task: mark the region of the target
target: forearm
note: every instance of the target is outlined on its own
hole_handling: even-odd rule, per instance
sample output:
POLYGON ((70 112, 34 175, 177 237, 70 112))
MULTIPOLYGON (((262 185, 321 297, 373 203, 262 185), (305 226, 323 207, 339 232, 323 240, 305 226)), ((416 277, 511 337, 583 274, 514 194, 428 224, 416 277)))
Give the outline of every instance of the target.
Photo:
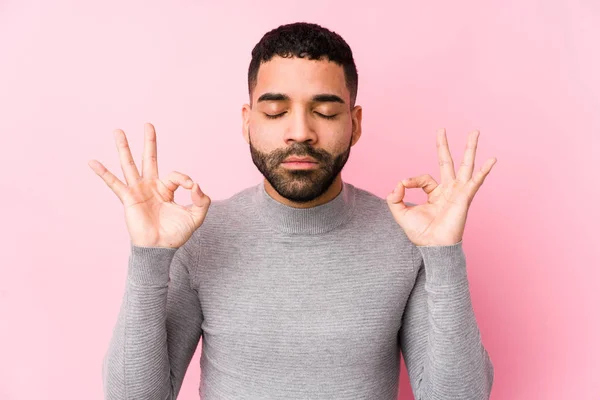
POLYGON ((426 356, 424 360, 421 381, 419 388, 419 399, 489 399, 493 380, 493 367, 488 354, 483 345, 472 305, 467 277, 465 257, 461 242, 453 246, 419 247, 425 267, 426 274, 425 289, 427 296, 427 337, 426 356))
POLYGON ((170 382, 170 365, 168 353, 166 323, 166 311, 169 275, 169 266, 176 249, 145 248, 132 246, 130 256, 125 294, 110 344, 103 363, 103 382, 106 399, 131 399, 135 398, 169 400, 172 395, 172 386, 170 382))

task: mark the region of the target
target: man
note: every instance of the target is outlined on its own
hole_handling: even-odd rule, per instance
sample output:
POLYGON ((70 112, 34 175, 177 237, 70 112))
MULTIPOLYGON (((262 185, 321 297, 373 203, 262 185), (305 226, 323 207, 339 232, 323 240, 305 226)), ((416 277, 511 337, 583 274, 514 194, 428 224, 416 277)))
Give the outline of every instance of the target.
POLYGON ((202 337, 200 398, 207 399, 397 399, 400 356, 403 352, 415 399, 488 399, 493 381, 493 367, 481 340, 470 298, 462 240, 468 207, 496 160, 490 158, 479 171, 473 173, 478 132, 471 133, 463 161, 456 176, 443 129, 437 134, 442 183, 438 184, 429 174, 403 180, 385 200, 343 181, 340 173, 361 133, 361 107, 355 105, 358 78, 351 51, 342 37, 316 24, 298 23, 282 26, 266 34, 254 48, 248 74, 250 101, 242 109, 243 135, 250 147, 252 160, 265 178, 260 184, 243 190, 226 200, 212 202, 187 175, 174 171, 164 179, 158 179, 156 136, 153 126, 146 123, 142 174, 137 170, 123 132, 117 129, 115 136, 126 185, 95 160, 89 163, 122 201, 131 242, 126 292, 103 367, 104 388, 107 399, 176 399, 192 355, 202 337), (429 195, 428 204, 418 205, 402 202, 406 188, 422 188, 429 195), (181 186, 191 191, 192 205, 184 207, 173 203, 175 189, 181 186))

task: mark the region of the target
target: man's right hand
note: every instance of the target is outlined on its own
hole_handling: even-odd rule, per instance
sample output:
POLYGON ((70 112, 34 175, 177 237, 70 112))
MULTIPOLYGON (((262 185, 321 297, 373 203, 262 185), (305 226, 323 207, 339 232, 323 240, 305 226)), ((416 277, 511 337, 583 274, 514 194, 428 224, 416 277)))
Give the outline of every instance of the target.
POLYGON ((125 208, 125 217, 132 244, 137 246, 177 248, 185 243, 204 220, 211 202, 210 198, 201 191, 197 183, 193 182, 189 176, 175 171, 171 172, 166 179, 160 180, 158 176, 156 134, 152 124, 145 123, 145 137, 141 177, 135 164, 124 132, 120 129, 113 131, 119 155, 122 169, 127 185, 122 182, 99 162, 91 159, 88 164, 96 174, 102 178, 122 202, 125 208), (174 192, 180 186, 191 190, 192 205, 187 207, 174 203, 174 192))

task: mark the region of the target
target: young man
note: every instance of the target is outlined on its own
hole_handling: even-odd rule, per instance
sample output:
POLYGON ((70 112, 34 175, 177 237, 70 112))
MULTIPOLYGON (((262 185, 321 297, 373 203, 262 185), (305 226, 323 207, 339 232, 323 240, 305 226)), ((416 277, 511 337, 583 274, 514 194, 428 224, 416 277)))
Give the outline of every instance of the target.
POLYGON ((89 163, 123 202, 131 243, 126 292, 102 370, 107 399, 176 399, 194 351, 202 337, 200 397, 204 400, 227 399, 397 399, 400 352, 404 355, 415 399, 488 399, 493 382, 493 367, 480 336, 470 298, 462 240, 468 207, 496 160, 491 158, 473 175, 478 131, 471 134, 457 176, 443 130, 438 133, 441 184, 427 174, 401 181, 385 200, 342 180, 341 171, 361 133, 361 107, 355 105, 358 78, 351 51, 342 37, 316 24, 298 23, 282 26, 266 34, 254 48, 248 74, 250 102, 242 108, 243 131, 254 163, 266 179, 226 200, 212 202, 187 175, 175 171, 162 180, 158 178, 156 136, 153 126, 146 123, 142 174, 137 170, 122 130, 114 131, 126 185, 95 160, 89 163), (405 188, 423 188, 429 197, 427 205, 403 203, 405 188), (184 207, 172 202, 178 186, 191 190, 192 205, 184 207))

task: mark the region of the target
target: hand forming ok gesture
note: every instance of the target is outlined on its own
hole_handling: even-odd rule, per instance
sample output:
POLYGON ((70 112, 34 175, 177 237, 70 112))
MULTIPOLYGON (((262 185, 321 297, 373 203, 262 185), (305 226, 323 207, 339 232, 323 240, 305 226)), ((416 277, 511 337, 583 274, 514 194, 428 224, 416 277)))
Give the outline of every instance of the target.
POLYGON ((197 183, 193 182, 189 176, 175 171, 171 172, 166 179, 160 180, 158 176, 156 134, 152 124, 147 123, 144 127, 145 131, 145 139, 142 163, 142 175, 140 175, 131 154, 126 136, 122 130, 115 130, 114 135, 116 144, 119 152, 121 165, 127 184, 122 182, 99 162, 92 159, 88 164, 104 181, 113 191, 124 205, 126 222, 132 243, 137 246, 177 248, 184 244, 204 220, 210 204, 210 198, 201 191, 197 183), (174 192, 180 186, 191 190, 192 206, 184 207, 174 202, 174 192))
POLYGON ((463 160, 456 176, 453 162, 449 149, 445 129, 439 129, 437 137, 437 145, 441 176, 440 185, 428 174, 406 179, 398 183, 397 187, 385 198, 395 219, 415 245, 422 246, 442 246, 456 244, 461 241, 465 226, 468 209, 475 195, 496 162, 496 158, 491 158, 486 161, 480 170, 473 175, 475 156, 479 134, 476 130, 469 135, 463 160), (427 203, 414 206, 407 206, 403 201, 406 188, 422 188, 428 195, 427 203))

